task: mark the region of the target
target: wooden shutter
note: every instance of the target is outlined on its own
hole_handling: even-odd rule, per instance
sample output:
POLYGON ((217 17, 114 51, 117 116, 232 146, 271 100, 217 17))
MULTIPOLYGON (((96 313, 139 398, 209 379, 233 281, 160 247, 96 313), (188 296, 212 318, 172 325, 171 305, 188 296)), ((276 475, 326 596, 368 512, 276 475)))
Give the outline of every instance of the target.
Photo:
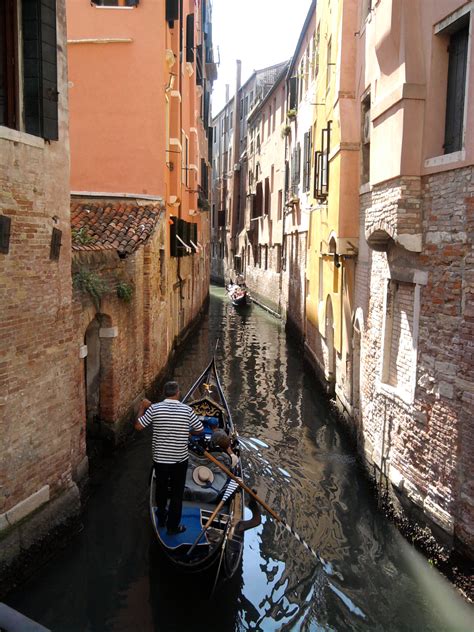
POLYGON ((56 228, 53 228, 52 233, 50 248, 50 260, 59 260, 61 244, 62 236, 62 231, 56 228))
POLYGON ((56 25, 56 0, 24 0, 22 4, 24 75, 24 97, 25 127, 27 132, 51 140, 58 140, 58 102, 57 79, 57 48, 56 25))
POLYGON ((166 20, 170 28, 174 28, 174 21, 179 18, 179 0, 166 0, 166 20))
POLYGON ((10 237, 11 227, 11 218, 4 215, 0 215, 0 253, 4 254, 8 254, 9 250, 10 237))
POLYGON ((289 81, 289 110, 296 109, 297 103, 297 77, 291 77, 289 81))
POLYGON ((446 154, 461 150, 463 138, 464 109, 465 97, 468 38, 469 28, 466 27, 451 35, 449 47, 449 58, 446 115, 444 152, 446 154))
POLYGON ((170 234, 170 257, 178 257, 177 242, 177 238, 176 240, 177 232, 177 218, 171 215, 170 234))
POLYGON ((17 37, 16 4, 13 0, 4 0, 0 5, 0 124, 12 128, 16 128, 18 120, 17 115, 17 100, 18 96, 17 73, 17 37))
POLYGON ((194 62, 194 14, 188 14, 186 18, 186 62, 194 62))

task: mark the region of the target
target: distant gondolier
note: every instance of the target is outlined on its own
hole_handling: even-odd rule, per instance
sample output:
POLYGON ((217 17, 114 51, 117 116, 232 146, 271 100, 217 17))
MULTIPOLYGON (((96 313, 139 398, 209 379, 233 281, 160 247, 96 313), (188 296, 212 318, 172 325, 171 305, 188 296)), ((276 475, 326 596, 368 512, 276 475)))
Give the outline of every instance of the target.
POLYGON ((188 446, 189 434, 199 434, 203 432, 203 426, 191 407, 179 402, 180 392, 178 382, 166 382, 164 389, 165 399, 161 402, 154 404, 145 399, 141 402, 135 429, 141 431, 152 423, 153 429, 152 450, 154 467, 156 479, 156 499, 158 518, 161 525, 166 526, 169 535, 185 532, 185 526, 180 524, 182 511, 182 503, 188 463, 188 446), (167 512, 168 490, 168 485, 170 489, 170 498, 169 507, 167 512))

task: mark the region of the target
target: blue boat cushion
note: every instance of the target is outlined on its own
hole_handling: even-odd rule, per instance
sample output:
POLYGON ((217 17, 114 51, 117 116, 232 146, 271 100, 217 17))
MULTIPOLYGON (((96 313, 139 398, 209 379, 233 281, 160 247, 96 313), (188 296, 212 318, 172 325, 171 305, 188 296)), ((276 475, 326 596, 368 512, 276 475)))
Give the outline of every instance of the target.
MULTIPOLYGON (((176 548, 183 545, 192 545, 202 530, 201 517, 201 511, 199 507, 191 507, 183 506, 181 524, 186 525, 186 532, 174 535, 168 535, 166 527, 160 527, 158 523, 157 511, 154 507, 154 515, 155 525, 158 531, 160 538, 168 548, 176 548)), ((201 536, 198 546, 207 545, 209 544, 206 533, 201 536)))

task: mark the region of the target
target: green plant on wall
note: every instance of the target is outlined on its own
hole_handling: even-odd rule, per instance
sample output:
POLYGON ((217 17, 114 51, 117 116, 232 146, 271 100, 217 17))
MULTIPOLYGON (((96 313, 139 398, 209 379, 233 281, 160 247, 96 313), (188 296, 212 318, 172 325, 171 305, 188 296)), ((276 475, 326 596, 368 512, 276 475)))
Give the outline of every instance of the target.
POLYGON ((296 118, 297 114, 297 113, 296 109, 289 109, 287 112, 287 118, 291 120, 296 118))
POLYGON ((82 293, 90 295, 89 296, 98 310, 102 296, 108 291, 107 285, 103 279, 101 279, 97 273, 82 268, 72 274, 73 287, 82 293))
POLYGON ((281 129, 281 137, 284 138, 285 136, 289 136, 291 132, 291 126, 289 125, 283 125, 281 129))
POLYGON ((132 299, 134 290, 132 285, 128 283, 123 281, 118 281, 116 287, 116 291, 118 298, 122 300, 128 304, 132 299))
POLYGON ((84 226, 80 229, 74 228, 72 229, 71 234, 72 239, 73 243, 82 245, 86 245, 95 242, 95 238, 87 234, 87 228, 88 227, 84 226))

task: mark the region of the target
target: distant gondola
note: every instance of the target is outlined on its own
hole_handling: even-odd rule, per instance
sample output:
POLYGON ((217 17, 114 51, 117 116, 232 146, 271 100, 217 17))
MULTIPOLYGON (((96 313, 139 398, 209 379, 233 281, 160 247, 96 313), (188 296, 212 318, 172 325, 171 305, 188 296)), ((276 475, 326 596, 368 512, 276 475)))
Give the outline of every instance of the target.
MULTIPOLYGON (((150 490, 150 511, 152 523, 159 545, 172 563, 182 570, 194 572, 204 571, 215 564, 228 577, 233 575, 242 557, 244 530, 254 525, 252 521, 243 522, 244 514, 244 491, 232 482, 223 471, 202 453, 206 450, 228 469, 232 468, 230 455, 212 441, 213 432, 218 428, 230 437, 233 452, 239 457, 239 442, 233 425, 230 411, 222 390, 213 359, 190 389, 182 401, 192 407, 204 425, 204 434, 190 437, 188 466, 184 496, 181 523, 186 526, 186 531, 176 535, 168 535, 166 528, 159 525, 155 498, 155 475, 152 471, 150 490), (236 490, 219 511, 206 531, 199 537, 204 527, 220 503, 232 490, 236 490)), ((242 477, 240 459, 233 471, 235 475, 242 477)))
POLYGON ((230 283, 226 288, 228 296, 233 306, 238 307, 242 306, 249 305, 251 301, 250 296, 247 289, 244 284, 236 284, 230 283))

